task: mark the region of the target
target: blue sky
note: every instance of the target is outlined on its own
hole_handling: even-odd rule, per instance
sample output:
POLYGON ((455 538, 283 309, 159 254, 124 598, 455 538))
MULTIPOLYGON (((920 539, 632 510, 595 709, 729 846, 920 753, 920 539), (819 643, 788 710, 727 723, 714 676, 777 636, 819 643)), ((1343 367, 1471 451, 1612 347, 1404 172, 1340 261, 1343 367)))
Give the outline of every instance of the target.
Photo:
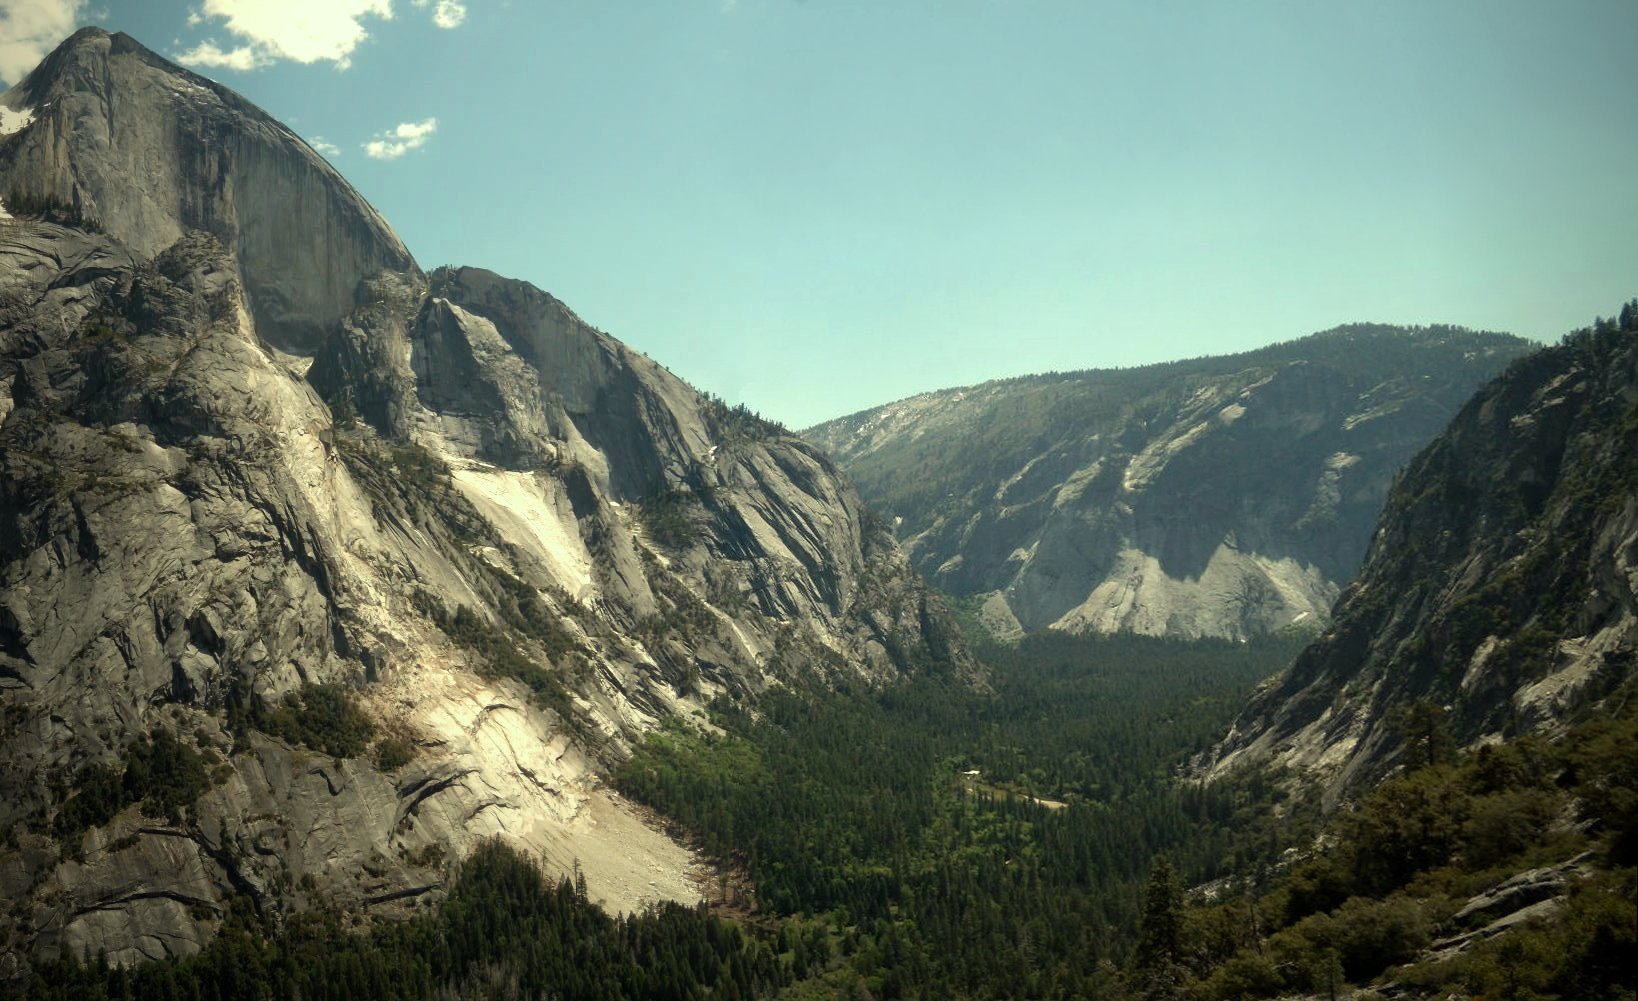
POLYGON ((1244 349, 1352 321, 1448 322, 1551 339, 1638 294, 1638 5, 1628 0, 1562 2, 1130 2, 1012 0, 125 0, 0 0, 0 74, 16 72, 24 23, 50 35, 50 13, 124 32, 238 90, 315 142, 395 226, 423 265, 472 264, 531 281, 696 384, 797 427, 929 389, 1042 370, 1118 366, 1244 349))

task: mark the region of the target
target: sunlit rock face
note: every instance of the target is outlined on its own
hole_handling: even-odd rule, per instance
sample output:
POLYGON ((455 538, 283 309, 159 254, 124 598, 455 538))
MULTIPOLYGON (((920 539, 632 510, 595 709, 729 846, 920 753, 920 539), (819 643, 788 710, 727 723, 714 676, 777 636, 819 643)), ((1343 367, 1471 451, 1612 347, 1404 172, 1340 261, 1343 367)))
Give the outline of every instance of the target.
POLYGON ((1638 328, 1583 333, 1517 362, 1469 402, 1440 436, 1411 461, 1391 493, 1365 567, 1341 597, 1332 627, 1258 697, 1202 767, 1211 776, 1254 762, 1273 762, 1320 781, 1331 803, 1393 769, 1400 750, 1399 713, 1418 699, 1446 708, 1450 730, 1463 743, 1556 729, 1568 715, 1606 695, 1632 673, 1638 637, 1638 328))
POLYGON ((988 617, 1026 631, 1129 632, 1159 636, 1240 638, 1323 623, 1340 589, 1357 569, 1395 473, 1477 386, 1530 346, 1518 338, 1453 329, 1354 326, 1244 354, 1133 369, 1044 375, 926 394, 820 425, 805 433, 847 469, 871 505, 898 524, 897 535, 917 566, 941 589, 961 596, 984 596, 988 617))
POLYGON ((783 683, 976 671, 944 611, 828 459, 801 439, 707 398, 533 287, 472 268, 421 273, 376 214, 298 139, 228 92, 168 64, 122 36, 80 32, 5 100, 28 102, 34 117, 0 139, 0 183, 31 185, 0 224, 0 825, 0 946, 18 957, 67 949, 125 961, 197 951, 239 894, 276 913, 326 904, 376 914, 405 913, 439 899, 455 862, 481 838, 507 837, 562 873, 580 867, 592 898, 625 910, 659 899, 697 900, 694 857, 607 788, 606 778, 645 731, 670 716, 783 683), (205 756, 204 791, 169 816, 131 803, 79 830, 58 820, 98 766, 120 773, 136 741, 163 731, 205 756), (374 729, 368 749, 339 758, 247 724, 247 712, 323 684, 347 689, 374 729))
POLYGON ((31 125, 1 141, 0 198, 46 199, 95 221, 139 257, 147 258, 169 247, 188 230, 208 231, 226 246, 240 269, 245 295, 261 338, 286 351, 311 353, 351 308, 359 279, 382 269, 414 270, 412 257, 388 225, 323 159, 291 131, 222 86, 170 64, 126 36, 88 28, 76 34, 19 84, 0 96, 0 104, 32 115, 31 125))

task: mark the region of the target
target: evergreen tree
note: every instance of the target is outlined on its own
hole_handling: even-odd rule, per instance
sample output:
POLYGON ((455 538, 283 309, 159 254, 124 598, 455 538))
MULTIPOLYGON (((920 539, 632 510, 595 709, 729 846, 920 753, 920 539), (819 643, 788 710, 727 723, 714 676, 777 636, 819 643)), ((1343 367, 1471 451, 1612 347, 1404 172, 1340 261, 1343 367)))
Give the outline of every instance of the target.
POLYGON ((1182 963, 1184 906, 1181 886, 1174 868, 1164 856, 1159 856, 1151 869, 1133 962, 1134 984, 1140 996, 1147 998, 1171 998, 1179 996, 1187 973, 1182 963))
POLYGON ((1426 699, 1419 699, 1406 707, 1401 724, 1405 765, 1408 771, 1450 763, 1455 759, 1456 743, 1450 733, 1444 708, 1426 699))

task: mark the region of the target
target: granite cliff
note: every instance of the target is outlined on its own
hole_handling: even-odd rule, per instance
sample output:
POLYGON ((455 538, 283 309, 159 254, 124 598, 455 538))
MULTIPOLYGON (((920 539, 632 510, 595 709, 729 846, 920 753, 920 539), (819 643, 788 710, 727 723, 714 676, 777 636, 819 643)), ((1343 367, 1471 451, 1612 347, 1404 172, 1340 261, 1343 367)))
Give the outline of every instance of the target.
POLYGON ((351 310, 357 282, 379 270, 414 271, 413 258, 389 226, 324 159, 290 130, 223 86, 169 63, 129 37, 88 28, 78 32, 0 100, 26 127, 5 138, 5 156, 0 158, 0 200, 52 206, 78 219, 91 220, 142 259, 151 258, 193 229, 213 234, 233 256, 259 336, 275 348, 311 354, 338 320, 351 310))
POLYGON ((1241 638, 1324 621, 1340 588, 1356 572, 1395 472, 1436 433, 1476 387, 1530 347, 1520 338, 1448 328, 1407 329, 1361 324, 1242 354, 1130 369, 1042 375, 926 394, 829 422, 804 433, 849 472, 870 504, 897 523, 897 534, 917 567, 943 591, 983 601, 980 618, 998 635, 1044 629, 1241 638))
POLYGON ((0 100, 33 116, 0 146, 0 468, 0 947, 9 966, 65 949, 125 961, 195 952, 237 898, 276 915, 319 904, 383 914, 424 905, 442 893, 451 863, 480 839, 500 835, 584 876, 593 898, 626 910, 653 899, 697 899, 693 856, 603 785, 601 778, 658 721, 783 682, 975 670, 946 614, 831 462, 808 443, 698 392, 529 285, 469 267, 422 272, 380 216, 296 136, 224 88, 171 65, 126 37, 85 29, 0 100))
POLYGON ((1395 767, 1402 744, 1402 712, 1418 700, 1444 708, 1451 735, 1463 745, 1530 733, 1551 735, 1632 675, 1638 636, 1638 304, 1628 304, 1620 320, 1571 334, 1562 344, 1518 360, 1467 403, 1444 432, 1411 461, 1395 484, 1363 570, 1343 594, 1330 629, 1260 693, 1205 764, 1204 774, 1218 775, 1255 761, 1287 766, 1321 785, 1330 804, 1368 787, 1395 767))

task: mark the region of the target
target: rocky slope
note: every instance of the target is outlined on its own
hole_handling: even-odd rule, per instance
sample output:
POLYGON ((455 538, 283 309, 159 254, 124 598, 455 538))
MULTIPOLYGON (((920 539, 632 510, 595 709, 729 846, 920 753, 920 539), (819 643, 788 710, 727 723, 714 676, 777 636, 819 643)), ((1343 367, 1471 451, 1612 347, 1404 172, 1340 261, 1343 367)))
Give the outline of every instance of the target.
POLYGON ((1044 375, 928 394, 832 421, 804 433, 842 464, 871 505, 898 523, 898 536, 919 569, 949 594, 985 597, 982 618, 997 633, 1047 629, 1240 638, 1325 619, 1340 587, 1357 570, 1392 478, 1402 463, 1427 442, 1477 386, 1531 346, 1518 338, 1448 328, 1408 329, 1357 325, 1240 355, 1121 370, 1044 375))
POLYGON ((84 30, 2 100, 34 109, 32 123, 0 139, 0 190, 14 190, 0 232, 0 891, 0 959, 12 970, 31 953, 106 951, 116 962, 195 951, 236 899, 276 914, 322 903, 383 914, 435 900, 456 857, 485 836, 512 838, 563 871, 578 865, 594 898, 624 909, 658 898, 695 899, 694 858, 601 784, 601 776, 657 720, 789 679, 973 670, 945 614, 831 463, 813 447, 708 399, 530 286, 470 268, 422 273, 377 214, 298 139, 235 96, 162 60, 127 38, 84 30))
POLYGON ((1534 731, 1550 733, 1579 707, 1595 702, 1632 673, 1638 639, 1638 305, 1629 305, 1619 325, 1607 321, 1515 363, 1464 407, 1445 432, 1411 462, 1393 489, 1366 565, 1341 598, 1332 628, 1256 698, 1206 766, 1217 775, 1255 760, 1287 765, 1322 784, 1331 803, 1391 770, 1401 742, 1399 713, 1418 699, 1446 707, 1452 732, 1463 744, 1534 731))

